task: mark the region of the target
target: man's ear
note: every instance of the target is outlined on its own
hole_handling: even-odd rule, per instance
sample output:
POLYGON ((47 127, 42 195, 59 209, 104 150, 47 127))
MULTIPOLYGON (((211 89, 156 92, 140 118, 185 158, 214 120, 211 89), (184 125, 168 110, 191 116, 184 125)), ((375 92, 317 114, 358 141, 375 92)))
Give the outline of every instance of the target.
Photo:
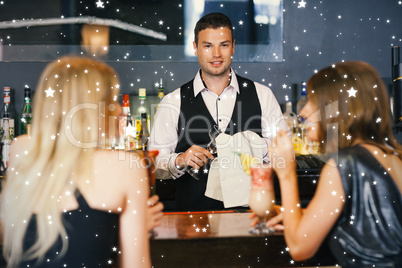
POLYGON ((198 55, 197 50, 197 45, 195 41, 193 41, 193 47, 194 53, 197 57, 198 56, 197 53, 198 55))

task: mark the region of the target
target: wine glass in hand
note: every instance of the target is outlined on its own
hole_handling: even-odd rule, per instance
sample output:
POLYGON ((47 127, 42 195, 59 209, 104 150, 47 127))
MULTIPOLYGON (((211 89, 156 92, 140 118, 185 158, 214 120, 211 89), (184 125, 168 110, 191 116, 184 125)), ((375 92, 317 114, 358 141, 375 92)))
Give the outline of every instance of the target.
POLYGON ((264 164, 257 164, 250 167, 251 171, 251 188, 249 204, 251 209, 255 213, 259 220, 257 224, 253 227, 249 229, 249 232, 253 234, 267 234, 275 231, 271 228, 267 228, 266 223, 267 217, 273 209, 275 202, 275 196, 273 182, 273 178, 272 174, 273 170, 271 166, 267 164, 263 163, 264 164))
MULTIPOLYGON (((222 133, 218 126, 214 125, 209 131, 210 142, 209 143, 206 149, 215 157, 217 156, 217 152, 216 141, 217 136, 222 133)), ((207 177, 207 174, 210 168, 210 166, 212 162, 212 160, 208 159, 208 162, 204 164, 205 165, 201 168, 202 170, 189 166, 187 168, 187 172, 194 178, 198 180, 203 177, 207 177)))

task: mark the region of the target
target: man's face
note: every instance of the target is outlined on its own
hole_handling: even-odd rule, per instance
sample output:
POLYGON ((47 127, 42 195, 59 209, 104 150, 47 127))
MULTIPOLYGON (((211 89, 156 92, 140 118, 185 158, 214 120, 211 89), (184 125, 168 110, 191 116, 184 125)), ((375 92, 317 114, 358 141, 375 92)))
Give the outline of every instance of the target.
POLYGON ((232 43, 232 35, 230 29, 224 27, 216 29, 208 28, 199 32, 198 35, 198 45, 193 41, 193 46, 201 68, 204 75, 215 76, 219 76, 224 75, 228 73, 232 62, 232 56, 234 53, 234 40, 232 43))

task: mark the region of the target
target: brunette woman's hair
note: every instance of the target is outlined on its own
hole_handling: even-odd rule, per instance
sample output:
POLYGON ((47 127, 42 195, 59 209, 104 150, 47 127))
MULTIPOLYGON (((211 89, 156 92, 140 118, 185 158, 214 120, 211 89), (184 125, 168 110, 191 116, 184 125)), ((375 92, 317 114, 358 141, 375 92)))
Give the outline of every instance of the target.
POLYGON ((321 152, 325 154, 328 149, 331 152, 343 148, 351 146, 356 139, 359 139, 366 143, 375 145, 381 148, 384 152, 398 154, 402 160, 402 150, 401 146, 397 141, 392 132, 392 120, 390 115, 389 100, 385 85, 376 70, 369 63, 358 61, 350 61, 348 62, 340 62, 321 70, 312 76, 307 83, 308 98, 318 107, 320 115, 319 128, 320 130, 321 152))

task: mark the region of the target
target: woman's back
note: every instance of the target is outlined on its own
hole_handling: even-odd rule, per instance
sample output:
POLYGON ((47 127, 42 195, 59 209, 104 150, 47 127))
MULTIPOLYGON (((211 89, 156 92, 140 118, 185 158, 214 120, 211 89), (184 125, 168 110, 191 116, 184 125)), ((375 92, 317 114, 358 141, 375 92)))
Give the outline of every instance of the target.
MULTIPOLYGON (((115 265, 117 260, 117 253, 120 251, 118 242, 119 220, 119 214, 90 208, 81 193, 77 189, 75 195, 79 205, 77 209, 65 211, 62 216, 64 225, 65 225, 68 239, 68 247, 66 253, 60 257, 62 246, 61 238, 59 239, 46 254, 43 262, 38 263, 38 267, 105 267, 115 265)), ((36 217, 34 214, 28 225, 24 241, 24 250, 28 250, 35 242, 37 235, 37 230, 36 217)), ((35 267, 37 260, 26 261, 21 263, 20 267, 35 267)))
MULTIPOLYGON (((386 267, 398 267, 394 265, 402 265, 402 210, 402 196, 397 184, 401 177, 400 173, 391 173, 398 177, 393 178, 388 171, 392 170, 389 166, 395 166, 390 162, 380 162, 370 151, 374 147, 357 145, 338 151, 337 164, 345 193, 345 204, 341 215, 328 237, 328 241, 335 256, 343 267, 367 266, 386 267)), ((377 154, 381 152, 378 148, 377 154)))
MULTIPOLYGON (((150 263, 149 256, 147 255, 148 243, 146 228, 146 220, 144 216, 145 204, 149 191, 146 178, 146 170, 140 168, 140 159, 137 155, 124 152, 101 150, 95 150, 92 156, 91 171, 91 176, 87 178, 81 177, 75 180, 76 192, 70 192, 67 185, 64 195, 59 197, 57 201, 61 206, 64 227, 66 228, 68 245, 67 252, 61 259, 56 258, 59 254, 62 246, 61 239, 48 251, 43 262, 37 267, 62 267, 66 263, 70 267, 105 267, 116 264, 117 255, 120 251, 123 258, 122 263, 126 267, 139 267, 133 262, 137 253, 141 260, 144 256, 148 260, 144 262, 145 266, 150 263), (131 255, 130 259, 127 254, 131 255)), ((12 143, 10 159, 11 164, 17 155, 22 155, 30 141, 27 136, 22 136, 12 143)), ((24 251, 28 249, 35 241, 37 233, 36 216, 35 213, 28 225, 27 233, 24 242, 24 251)), ((36 261, 22 262, 23 267, 29 264, 33 265, 36 261)), ((52 219, 48 219, 50 225, 52 219)))

